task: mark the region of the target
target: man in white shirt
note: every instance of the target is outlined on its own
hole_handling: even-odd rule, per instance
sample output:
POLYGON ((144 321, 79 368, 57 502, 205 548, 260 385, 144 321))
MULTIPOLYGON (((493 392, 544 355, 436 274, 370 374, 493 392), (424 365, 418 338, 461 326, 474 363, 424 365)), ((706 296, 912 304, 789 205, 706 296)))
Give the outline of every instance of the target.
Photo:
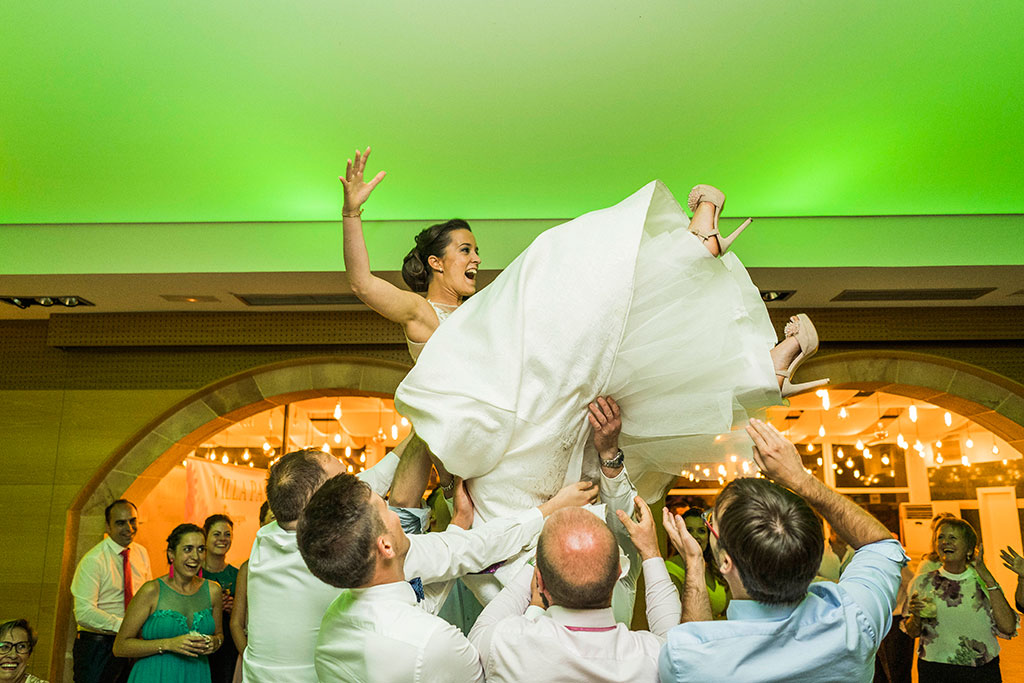
POLYGON ((128 500, 119 499, 110 504, 105 510, 107 536, 87 552, 77 566, 71 586, 78 632, 73 648, 74 667, 74 682, 79 683, 106 683, 126 680, 130 669, 130 660, 113 656, 112 648, 114 640, 134 591, 153 578, 146 548, 133 542, 138 528, 136 506, 128 500))
POLYGON ((568 681, 609 682, 658 681, 658 655, 668 630, 679 623, 680 603, 660 553, 651 511, 640 497, 636 497, 639 524, 618 513, 643 561, 648 621, 652 631, 630 631, 626 625, 617 623, 611 606, 613 591, 620 574, 618 546, 609 527, 592 513, 578 509, 563 509, 546 522, 537 547, 537 568, 524 567, 510 584, 482 611, 468 637, 477 648, 487 681, 568 681))
POLYGON ((376 493, 352 476, 342 474, 330 480, 317 491, 303 513, 298 530, 299 547, 313 575, 342 590, 323 617, 316 649, 316 673, 322 681, 398 683, 483 681, 476 651, 457 628, 434 615, 456 578, 468 572, 478 571, 519 551, 533 542, 547 515, 559 508, 592 501, 598 493, 595 486, 579 483, 564 488, 550 501, 510 519, 496 519, 471 529, 473 506, 460 481, 455 490, 456 512, 447 531, 409 537, 402 531, 399 518, 376 493))

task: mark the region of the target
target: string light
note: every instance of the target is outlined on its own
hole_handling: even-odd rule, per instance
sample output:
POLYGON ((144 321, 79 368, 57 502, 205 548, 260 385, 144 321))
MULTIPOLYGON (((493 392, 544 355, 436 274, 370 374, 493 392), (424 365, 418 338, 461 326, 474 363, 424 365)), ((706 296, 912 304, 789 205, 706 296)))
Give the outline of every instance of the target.
POLYGON ((973 440, 969 437, 968 437, 965 443, 966 447, 969 448, 973 448, 974 444, 973 440))
POLYGON ((873 457, 869 449, 865 448, 863 452, 863 456, 864 458, 869 460, 873 457))
POLYGON ((854 463, 852 459, 852 458, 846 460, 845 466, 848 468, 852 469, 854 467, 854 463))
POLYGON ((998 455, 999 451, 997 445, 993 444, 992 451, 993 454, 998 455))
POLYGON ((952 423, 952 418, 951 413, 947 411, 947 412, 944 413, 944 420, 946 427, 950 427, 952 423))
POLYGON ((823 464, 823 458, 819 457, 818 457, 816 461, 816 462, 818 466, 822 466, 823 464))
POLYGON ((846 409, 843 405, 840 409, 839 413, 839 417, 844 419, 848 417, 848 414, 846 409))
POLYGON ((342 411, 341 407, 340 398, 337 402, 333 412, 333 416, 335 420, 340 421, 342 416, 342 411))
POLYGON ((881 459, 882 466, 883 465, 888 465, 890 464, 890 460, 888 456, 883 455, 881 459))
POLYGON ((859 470, 855 469, 853 472, 853 474, 855 478, 859 478, 860 477, 860 473, 859 470))
POLYGON ((403 416, 402 416, 400 420, 400 424, 404 427, 409 426, 409 422, 407 418, 403 416))
POLYGON ((398 428, 397 424, 393 424, 391 427, 391 436, 394 441, 398 438, 398 428))
POLYGON ((750 469, 750 466, 748 461, 743 461, 742 464, 742 471, 745 473, 749 473, 750 469))
POLYGON ((808 443, 806 447, 807 452, 810 453, 814 451, 814 447, 813 444, 808 443))
POLYGON ((961 464, 965 466, 969 466, 971 464, 967 455, 963 455, 961 458, 961 464))
POLYGON ((943 456, 942 456, 940 452, 936 457, 936 462, 940 464, 944 462, 943 456))
POLYGON ((839 447, 836 452, 836 458, 841 459, 845 456, 841 447, 839 447))
POLYGON ((222 463, 224 464, 228 464, 229 458, 227 454, 228 453, 224 453, 221 459, 222 463))
POLYGON ((858 439, 855 445, 855 449, 862 451, 864 450, 864 445, 862 440, 858 439))
POLYGON ((264 441, 262 448, 265 451, 270 451, 272 447, 270 443, 268 441, 264 441))
POLYGON ((818 433, 819 437, 824 437, 825 435, 825 429, 823 425, 823 423, 819 428, 818 433))
POLYGON ((935 443, 935 447, 937 448, 941 448, 942 446, 942 442, 941 440, 937 440, 935 443))
POLYGON ((325 453, 329 454, 331 453, 331 449, 329 443, 325 442, 321 448, 321 451, 325 453))
POLYGON ((251 461, 248 462, 248 467, 252 468, 254 467, 254 463, 251 461))
POLYGON ((342 440, 340 432, 334 435, 333 439, 335 443, 336 444, 340 444, 342 440))
POLYGON ((347 457, 351 457, 352 451, 352 450, 350 446, 346 446, 345 451, 345 456, 347 457))
POLYGON ((916 423, 918 418, 916 405, 911 404, 909 408, 909 417, 912 423, 916 423))
POLYGON ((243 461, 248 462, 250 461, 251 457, 251 456, 247 448, 243 451, 242 457, 243 461))
POLYGON ((366 462, 366 458, 365 453, 361 453, 359 458, 359 462, 361 463, 365 463, 366 462))
POLYGON ((735 463, 738 459, 736 455, 731 455, 730 457, 730 461, 735 463))

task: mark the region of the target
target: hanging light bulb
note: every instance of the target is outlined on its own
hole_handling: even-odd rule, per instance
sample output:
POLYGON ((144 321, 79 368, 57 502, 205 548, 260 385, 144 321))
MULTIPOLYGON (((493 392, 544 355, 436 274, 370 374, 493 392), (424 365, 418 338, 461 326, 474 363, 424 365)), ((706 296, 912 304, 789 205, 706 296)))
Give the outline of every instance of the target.
POLYGON ((993 444, 992 451, 993 454, 997 455, 999 454, 999 450, 997 446, 998 445, 993 444))
POLYGON ((846 409, 844 405, 842 408, 841 406, 839 413, 839 417, 844 419, 848 417, 848 414, 846 409))
POLYGON ((952 420, 951 413, 947 411, 947 412, 944 413, 944 420, 945 424, 947 427, 951 426, 952 422, 952 420))
POLYGON ((365 463, 366 462, 366 458, 365 453, 361 453, 359 458, 359 462, 361 463, 365 463))
POLYGON ((937 448, 941 448, 942 446, 942 442, 941 440, 937 440, 935 443, 935 447, 937 448))
POLYGON ((940 464, 944 462, 943 456, 942 456, 940 452, 936 457, 936 462, 940 464))
POLYGON ((251 461, 249 461, 248 464, 249 467, 252 468, 254 467, 254 463, 251 461))
POLYGON ((818 466, 822 466, 823 464, 823 458, 819 457, 816 460, 816 462, 818 466))
POLYGON ((918 418, 916 405, 911 404, 909 408, 909 417, 912 423, 916 423, 918 418))
POLYGON ((961 458, 961 464, 965 466, 969 466, 971 464, 967 455, 963 455, 961 458))
POLYGON ((216 456, 215 452, 212 448, 209 454, 209 458, 212 462, 216 460, 216 456))
POLYGON ((335 420, 340 420, 342 416, 342 411, 341 407, 340 398, 337 402, 333 412, 333 416, 335 420))
POLYGON ((845 456, 841 447, 836 449, 836 458, 841 459, 845 456))
POLYGON ((350 446, 346 446, 345 451, 345 455, 346 457, 350 457, 352 453, 352 450, 350 446))
POLYGON ((228 464, 229 458, 227 454, 228 453, 224 453, 221 459, 222 463, 224 464, 228 464))
POLYGON ((331 452, 330 444, 326 442, 325 442, 321 448, 321 451, 325 453, 330 454, 331 452))
POLYGON ((813 452, 814 448, 813 444, 808 443, 806 447, 807 452, 809 453, 813 452))
POLYGON ((855 466, 854 465, 852 458, 846 460, 845 466, 851 469, 855 466))
POLYGON ((243 461, 247 462, 251 460, 251 456, 247 448, 243 451, 242 457, 243 461))
POLYGON ((923 444, 920 440, 916 440, 914 444, 913 448, 920 453, 923 452, 924 448, 923 444))
POLYGON ((859 470, 856 469, 852 471, 855 478, 859 478, 860 477, 860 473, 859 470))
POLYGON ((974 444, 973 440, 969 437, 968 437, 965 443, 966 447, 969 448, 973 448, 974 444))
POLYGON ((837 468, 836 472, 838 475, 842 475, 844 471, 842 468, 837 468))
POLYGON ((402 416, 400 420, 400 424, 404 427, 409 426, 409 422, 407 418, 403 416, 402 416))
POLYGON ((871 453, 867 448, 863 452, 863 456, 864 458, 869 460, 873 457, 871 453))
POLYGON ((348 473, 353 473, 354 469, 352 465, 350 463, 347 468, 348 473))
POLYGON ((709 477, 710 475, 710 469, 706 468, 703 471, 703 473, 705 477, 709 477))
POLYGON ((750 469, 750 466, 748 461, 743 461, 742 464, 742 471, 745 473, 749 473, 750 469))
POLYGON ((822 405, 824 410, 827 411, 830 409, 830 398, 829 394, 827 390, 823 390, 821 395, 822 405))
POLYGON ((393 424, 391 427, 391 438, 394 440, 398 438, 398 428, 397 424, 393 424))
POLYGON ((825 429, 823 425, 822 424, 819 428, 818 433, 819 437, 824 437, 825 435, 825 429))
POLYGON ((862 451, 864 450, 864 445, 862 440, 858 439, 855 445, 855 449, 862 451))
POLYGON ((340 444, 342 439, 341 440, 341 436, 340 432, 334 435, 333 439, 335 444, 340 444))
POLYGON ((889 457, 883 455, 881 459, 882 466, 883 465, 889 465, 890 461, 889 457))
POLYGON ((270 451, 272 447, 270 443, 268 441, 264 441, 262 447, 264 451, 270 451))
POLYGON ((731 455, 730 457, 730 461, 735 463, 738 459, 736 455, 731 455))

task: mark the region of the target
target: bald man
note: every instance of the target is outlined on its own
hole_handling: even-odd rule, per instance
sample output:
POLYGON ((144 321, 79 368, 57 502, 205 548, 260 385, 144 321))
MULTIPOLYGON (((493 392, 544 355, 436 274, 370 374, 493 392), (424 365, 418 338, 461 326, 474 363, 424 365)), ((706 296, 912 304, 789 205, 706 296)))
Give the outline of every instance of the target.
POLYGON ((635 523, 622 513, 618 514, 642 559, 646 587, 647 613, 651 631, 630 631, 627 626, 616 622, 611 607, 613 590, 620 573, 618 545, 609 527, 593 513, 578 508, 559 510, 546 521, 538 543, 536 568, 525 567, 482 612, 468 637, 477 648, 487 681, 554 681, 575 680, 599 682, 656 681, 658 676, 658 656, 668 630, 679 623, 681 605, 658 548, 652 513, 640 497, 634 499, 640 519, 635 523))

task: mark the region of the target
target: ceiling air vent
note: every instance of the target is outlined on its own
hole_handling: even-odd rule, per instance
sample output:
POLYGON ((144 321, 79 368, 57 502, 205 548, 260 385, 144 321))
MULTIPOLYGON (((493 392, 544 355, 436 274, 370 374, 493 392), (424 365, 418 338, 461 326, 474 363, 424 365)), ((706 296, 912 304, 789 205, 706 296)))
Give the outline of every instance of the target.
POLYGON ((234 294, 234 296, 248 306, 318 306, 365 305, 353 294, 234 294))
POLYGON ((942 301, 975 300, 997 289, 989 286, 989 288, 949 288, 925 289, 845 290, 831 299, 834 302, 868 302, 891 301, 942 301))

